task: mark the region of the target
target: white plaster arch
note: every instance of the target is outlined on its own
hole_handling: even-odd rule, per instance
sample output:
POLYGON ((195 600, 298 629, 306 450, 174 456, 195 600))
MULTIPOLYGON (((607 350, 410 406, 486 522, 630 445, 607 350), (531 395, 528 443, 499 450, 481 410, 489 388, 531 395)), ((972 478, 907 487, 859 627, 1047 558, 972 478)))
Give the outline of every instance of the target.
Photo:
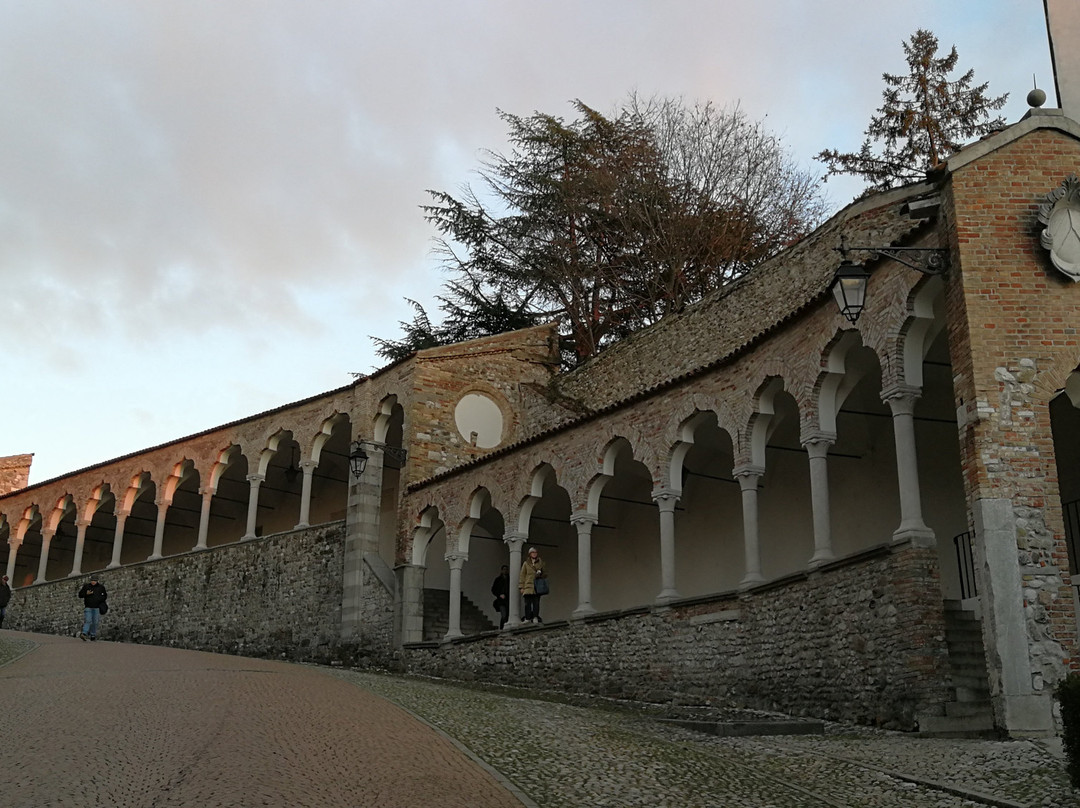
POLYGON ((155 484, 149 471, 140 471, 131 478, 124 493, 122 512, 130 514, 132 508, 134 504, 150 487, 155 484))
POLYGON ((902 378, 892 378, 890 382, 917 388, 923 387, 923 361, 933 342, 944 326, 944 280, 939 276, 931 276, 915 285, 909 300, 909 315, 901 326, 893 348, 898 354, 897 366, 902 374, 902 378))
POLYGON ((527 536, 533 510, 538 502, 542 499, 545 487, 549 479, 556 485, 558 484, 557 474, 553 466, 547 462, 543 462, 532 472, 530 479, 529 494, 522 498, 519 504, 517 516, 518 522, 518 532, 527 536))
POLYGON ((431 542, 440 531, 446 528, 440 517, 438 507, 428 506, 422 510, 416 526, 413 530, 411 560, 414 567, 426 567, 426 559, 428 548, 431 542))
POLYGON ((321 458, 321 453, 327 441, 331 439, 334 428, 342 423, 352 423, 347 413, 338 411, 323 420, 320 425, 308 448, 308 458, 317 466, 321 458))
POLYGON ((216 493, 222 476, 226 471, 238 457, 243 456, 243 453, 239 445, 234 443, 219 452, 217 457, 212 466, 206 485, 212 493, 216 493))
POLYGON ((112 493, 110 485, 103 481, 93 488, 84 506, 82 517, 83 521, 90 522, 98 510, 101 506, 103 500, 112 493))
POLYGON ((765 450, 769 437, 776 426, 774 422, 775 410, 774 402, 777 395, 785 391, 785 380, 779 376, 769 376, 757 390, 755 410, 746 429, 748 441, 749 459, 752 464, 761 468, 765 467, 765 450))
POLYGON ((861 334, 852 328, 842 331, 837 339, 828 347, 824 362, 825 370, 820 374, 817 389, 816 409, 818 421, 816 427, 825 433, 836 435, 836 418, 846 398, 861 379, 861 375, 853 373, 847 366, 848 357, 851 351, 862 346, 861 334))
POLYGON ((392 417, 394 413, 394 409, 398 404, 398 396, 395 394, 389 394, 380 401, 377 412, 373 421, 372 430, 373 440, 381 443, 385 443, 391 424, 392 417))

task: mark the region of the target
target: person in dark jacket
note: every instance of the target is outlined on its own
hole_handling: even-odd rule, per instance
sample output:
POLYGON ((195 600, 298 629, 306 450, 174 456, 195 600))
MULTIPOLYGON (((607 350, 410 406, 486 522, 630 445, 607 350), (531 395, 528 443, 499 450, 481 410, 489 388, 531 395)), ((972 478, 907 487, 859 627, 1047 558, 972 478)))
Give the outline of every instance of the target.
POLYGON ((9 605, 12 593, 9 583, 8 575, 4 575, 0 581, 0 628, 2 628, 7 606, 9 605))
POLYGON ((84 625, 79 638, 84 641, 88 640, 95 641, 100 618, 100 607, 106 602, 107 594, 104 584, 99 583, 96 575, 91 575, 89 582, 83 585, 76 595, 84 600, 84 625))
POLYGON ((509 566, 503 565, 499 576, 495 578, 492 584, 491 591, 495 599, 492 606, 499 612, 500 618, 499 628, 502 629, 508 620, 510 587, 509 566))

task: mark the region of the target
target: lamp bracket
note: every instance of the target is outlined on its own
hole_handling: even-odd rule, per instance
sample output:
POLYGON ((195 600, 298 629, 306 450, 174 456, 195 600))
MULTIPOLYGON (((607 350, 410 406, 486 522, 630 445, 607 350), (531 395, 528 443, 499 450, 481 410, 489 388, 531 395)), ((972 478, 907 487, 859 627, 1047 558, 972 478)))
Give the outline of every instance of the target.
POLYGON ((877 257, 885 257, 900 263, 925 275, 932 276, 944 274, 948 268, 948 250, 943 248, 917 247, 880 247, 864 245, 848 245, 843 242, 841 247, 832 248, 841 253, 843 259, 847 260, 847 251, 863 251, 872 253, 877 257), (913 254, 912 258, 905 258, 904 253, 913 254))
POLYGON ((390 446, 384 443, 380 442, 361 440, 356 440, 353 445, 367 446, 382 452, 386 455, 402 464, 406 462, 408 453, 406 449, 399 447, 390 446))

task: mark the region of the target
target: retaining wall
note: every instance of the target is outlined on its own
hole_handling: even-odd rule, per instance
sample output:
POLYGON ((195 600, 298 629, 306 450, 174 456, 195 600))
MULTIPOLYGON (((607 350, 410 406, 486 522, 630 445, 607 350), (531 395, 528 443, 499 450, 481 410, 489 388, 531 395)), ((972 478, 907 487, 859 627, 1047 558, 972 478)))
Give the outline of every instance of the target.
POLYGON ((916 713, 947 700, 947 655, 941 594, 935 550, 906 544, 880 548, 748 591, 677 602, 669 607, 643 607, 574 621, 486 634, 442 644, 421 643, 405 646, 402 659, 410 672, 466 680, 478 680, 546 690, 560 690, 663 704, 750 707, 907 730, 915 729, 916 713))

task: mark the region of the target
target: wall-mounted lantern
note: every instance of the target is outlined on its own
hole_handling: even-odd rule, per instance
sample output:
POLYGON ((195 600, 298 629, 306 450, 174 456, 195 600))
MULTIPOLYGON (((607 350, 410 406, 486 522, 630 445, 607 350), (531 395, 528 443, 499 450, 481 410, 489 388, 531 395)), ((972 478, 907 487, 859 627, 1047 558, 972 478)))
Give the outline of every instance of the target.
POLYGON ((358 479, 362 476, 367 466, 369 456, 363 447, 368 446, 379 450, 398 461, 403 466, 407 459, 407 449, 395 447, 379 442, 358 440, 353 442, 349 458, 350 469, 354 477, 358 479))
POLYGON ((928 276, 944 274, 948 267, 948 250, 940 248, 910 247, 881 247, 862 245, 847 245, 845 239, 841 236, 841 246, 833 249, 840 252, 843 260, 834 274, 830 287, 841 313, 853 324, 857 322, 865 305, 867 285, 870 273, 865 267, 848 259, 847 251, 863 251, 872 253, 877 257, 886 257, 928 276))

